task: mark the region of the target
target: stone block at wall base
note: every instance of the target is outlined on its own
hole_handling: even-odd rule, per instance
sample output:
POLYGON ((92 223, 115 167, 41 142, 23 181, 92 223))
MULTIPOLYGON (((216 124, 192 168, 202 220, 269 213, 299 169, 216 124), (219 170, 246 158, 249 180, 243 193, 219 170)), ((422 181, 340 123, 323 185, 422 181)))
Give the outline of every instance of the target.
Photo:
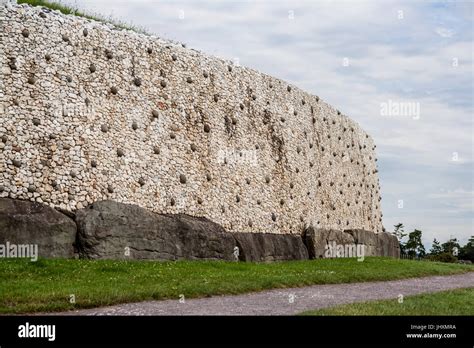
POLYGON ((76 234, 76 226, 73 220, 69 217, 44 204, 34 202, 4 198, 0 198, 0 245, 6 246, 33 245, 37 245, 38 256, 48 258, 70 258, 74 257, 74 245, 76 234))
POLYGON ((350 234, 354 239, 355 244, 360 244, 365 245, 365 256, 379 256, 377 248, 378 243, 377 239, 377 235, 373 232, 361 229, 354 229, 350 230, 344 230, 344 232, 350 234))
POLYGON ((244 261, 271 261, 294 260, 299 260, 308 259, 308 251, 300 235, 280 234, 258 233, 233 233, 236 243, 239 248, 239 260, 244 261))
POLYGON ((202 217, 195 217, 183 214, 157 214, 135 205, 125 204, 112 201, 99 201, 74 213, 58 211, 44 204, 29 201, 0 198, 0 244, 37 244, 39 248, 39 256, 49 258, 59 257, 64 258, 74 258, 78 253, 81 258, 98 259, 128 259, 177 260, 181 259, 241 261, 272 261, 308 259, 308 252, 300 235, 258 233, 229 233, 222 226, 202 217), (240 248, 236 258, 235 247, 240 248))
POLYGON ((161 260, 200 259, 236 261, 235 247, 239 248, 238 260, 243 261, 271 261, 294 260, 325 257, 326 245, 333 242, 337 244, 366 244, 365 256, 384 256, 399 257, 400 250, 397 238, 389 233, 376 234, 362 230, 349 230, 345 231, 308 228, 303 236, 287 234, 247 233, 229 233, 221 226, 205 218, 179 214, 157 214, 138 206, 109 201, 96 202, 85 208, 68 215, 43 204, 27 201, 2 198, 0 202, 0 244, 37 244, 40 257, 54 257, 71 258, 75 256, 75 246, 81 258, 102 259, 140 259, 161 260))
POLYGON ((97 259, 148 259, 167 260, 190 259, 234 260, 234 253, 235 242, 233 236, 219 225, 205 218, 195 217, 183 214, 167 215, 154 213, 135 205, 124 204, 112 201, 101 201, 94 203, 88 207, 77 211, 76 216, 76 221, 78 228, 78 245, 81 257, 97 259))
POLYGON ((349 234, 339 230, 329 229, 320 229, 309 227, 305 232, 303 237, 308 250, 309 256, 311 259, 320 258, 325 258, 326 249, 326 245, 330 244, 334 242, 339 245, 354 244, 354 238, 349 234))
POLYGON ((389 257, 400 258, 400 245, 398 239, 395 235, 386 232, 382 232, 377 234, 377 250, 378 256, 385 256, 389 257))
POLYGON ((90 258, 175 260, 180 259, 203 259, 237 261, 235 247, 239 247, 238 260, 243 261, 271 261, 308 259, 308 253, 301 236, 258 233, 229 233, 221 226, 205 218, 191 216, 183 214, 172 215, 154 213, 134 205, 123 204, 112 201, 99 201, 84 209, 77 211, 76 220, 78 227, 78 243, 82 257, 90 258), (129 256, 125 255, 125 250, 129 250, 129 256))
POLYGON ((319 229, 312 227, 308 227, 304 234, 304 241, 308 249, 310 259, 319 258, 326 258, 326 245, 343 245, 343 246, 356 244, 364 245, 364 257, 371 256, 383 256, 399 258, 400 252, 398 240, 394 235, 385 232, 377 234, 373 232, 360 229, 346 230, 319 229))

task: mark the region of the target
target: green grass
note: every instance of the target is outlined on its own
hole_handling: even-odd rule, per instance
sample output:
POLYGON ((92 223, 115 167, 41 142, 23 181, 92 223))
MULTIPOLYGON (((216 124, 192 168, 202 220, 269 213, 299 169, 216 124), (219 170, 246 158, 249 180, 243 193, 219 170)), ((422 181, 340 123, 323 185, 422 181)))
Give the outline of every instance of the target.
POLYGON ((63 4, 56 1, 40 0, 18 0, 17 2, 20 4, 27 4, 33 6, 42 6, 48 8, 52 10, 57 10, 64 14, 69 15, 74 15, 86 18, 104 23, 112 24, 118 28, 130 30, 144 34, 150 35, 146 29, 142 27, 123 21, 118 20, 111 17, 105 17, 101 15, 82 11, 77 7, 72 6, 63 4))
POLYGON ((148 261, 82 260, 62 259, 41 259, 35 262, 23 259, 0 259, 0 313, 15 313, 70 310, 76 308, 87 308, 129 302, 157 299, 178 299, 181 293, 187 298, 224 294, 235 294, 274 288, 299 287, 306 285, 388 280, 433 275, 446 275, 474 271, 474 265, 465 265, 380 258, 366 258, 364 262, 359 262, 355 259, 328 259, 266 263, 225 262, 219 261, 184 261, 170 262, 148 261), (71 304, 68 298, 71 294, 75 294, 76 304, 71 304))
POLYGON ((446 291, 405 297, 402 303, 398 303, 398 299, 374 301, 353 304, 343 305, 325 309, 310 311, 301 314, 305 315, 331 316, 370 315, 389 315, 396 316, 401 315, 414 316, 437 315, 466 315, 470 316, 474 315, 474 288, 463 289, 446 291))

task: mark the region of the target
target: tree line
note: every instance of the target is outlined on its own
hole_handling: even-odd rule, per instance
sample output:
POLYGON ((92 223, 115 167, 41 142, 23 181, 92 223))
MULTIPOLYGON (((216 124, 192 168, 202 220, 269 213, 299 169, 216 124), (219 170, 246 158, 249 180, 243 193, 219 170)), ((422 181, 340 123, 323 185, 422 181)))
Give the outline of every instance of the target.
POLYGON ((409 233, 405 233, 403 223, 399 223, 394 226, 394 232, 392 232, 399 240, 401 254, 410 257, 423 259, 428 259, 433 261, 450 262, 457 262, 461 260, 469 262, 474 262, 474 236, 471 236, 468 241, 464 246, 461 246, 456 238, 451 238, 443 243, 434 238, 431 249, 427 253, 422 242, 422 231, 417 229, 409 233))

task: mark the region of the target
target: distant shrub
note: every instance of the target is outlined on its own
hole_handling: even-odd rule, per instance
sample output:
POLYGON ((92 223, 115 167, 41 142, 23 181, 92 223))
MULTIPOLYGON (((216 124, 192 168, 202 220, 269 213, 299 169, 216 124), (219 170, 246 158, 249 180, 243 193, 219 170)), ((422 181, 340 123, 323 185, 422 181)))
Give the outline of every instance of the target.
POLYGON ((431 261, 443 262, 450 263, 456 263, 458 259, 450 253, 446 252, 441 253, 436 255, 429 255, 425 258, 427 258, 431 261))

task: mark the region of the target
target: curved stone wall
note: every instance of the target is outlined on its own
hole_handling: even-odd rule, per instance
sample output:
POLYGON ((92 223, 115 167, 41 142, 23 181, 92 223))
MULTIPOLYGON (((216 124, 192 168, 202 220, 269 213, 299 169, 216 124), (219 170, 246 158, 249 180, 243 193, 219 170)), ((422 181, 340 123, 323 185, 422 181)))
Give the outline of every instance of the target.
POLYGON ((67 16, 36 7, 10 5, 1 9, 0 196, 43 202, 53 207, 74 210, 103 199, 135 204, 159 213, 183 213, 210 218, 230 231, 246 232, 301 233, 309 224, 319 228, 360 229, 381 232, 380 192, 373 141, 355 122, 318 98, 280 80, 158 38, 146 36, 77 17, 67 16))

